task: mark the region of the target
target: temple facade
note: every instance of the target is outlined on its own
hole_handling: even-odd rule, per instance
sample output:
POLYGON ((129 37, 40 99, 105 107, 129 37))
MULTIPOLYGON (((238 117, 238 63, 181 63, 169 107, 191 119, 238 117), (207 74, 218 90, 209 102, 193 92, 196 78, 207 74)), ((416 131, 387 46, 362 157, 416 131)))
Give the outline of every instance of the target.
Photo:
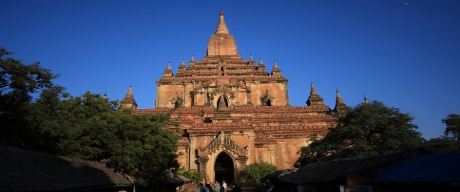
POLYGON ((249 60, 245 60, 239 55, 235 38, 230 33, 224 21, 224 15, 222 10, 219 15, 219 21, 215 33, 210 37, 205 56, 200 60, 195 60, 193 54, 187 66, 184 59, 174 74, 169 62, 163 75, 156 83, 157 92, 154 109, 138 109, 131 86, 125 98, 120 102, 121 108, 133 109, 134 113, 139 114, 171 113, 170 121, 178 122, 182 137, 179 143, 179 163, 188 170, 194 170, 202 172, 208 181, 240 182, 240 174, 242 169, 249 165, 264 162, 269 163, 280 169, 292 168, 300 156, 298 152, 300 147, 309 145, 312 135, 325 135, 329 128, 334 128, 338 117, 334 114, 347 108, 337 90, 336 105, 334 109, 324 105, 322 97, 317 93, 313 84, 309 85, 311 90, 305 106, 290 106, 288 91, 288 79, 283 76, 275 60, 271 65, 271 70, 267 69, 261 58, 256 61, 250 55, 249 60))

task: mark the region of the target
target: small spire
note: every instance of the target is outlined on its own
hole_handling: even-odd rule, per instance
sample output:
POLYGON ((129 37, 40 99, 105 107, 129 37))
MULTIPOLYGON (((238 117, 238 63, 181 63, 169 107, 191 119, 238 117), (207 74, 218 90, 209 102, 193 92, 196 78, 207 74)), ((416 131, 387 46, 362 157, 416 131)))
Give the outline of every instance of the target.
POLYGON ((105 92, 103 96, 104 99, 107 99, 107 89, 105 89, 105 92))
POLYGON ((307 103, 308 106, 317 105, 324 105, 323 98, 318 95, 315 88, 313 83, 311 83, 311 92, 309 97, 306 103, 307 103))
POLYGON ((346 113, 348 108, 341 97, 338 89, 336 87, 336 102, 335 106, 334 111, 338 112, 338 116, 339 114, 340 116, 345 114, 346 113))
POLYGON ((251 53, 250 56, 250 61, 253 61, 253 57, 251 53))
POLYGON ((189 66, 194 66, 195 64, 194 56, 192 53, 191 60, 189 62, 189 66))
POLYGON ((282 72, 281 71, 278 67, 276 61, 277 60, 274 60, 274 63, 273 67, 272 72, 274 71, 278 72, 282 72))
POLYGON ((182 72, 182 71, 186 70, 185 60, 183 58, 182 61, 179 67, 178 66, 179 70, 178 73, 182 72))
POLYGON ((344 102, 340 95, 339 91, 336 87, 336 104, 344 104, 344 102))
POLYGON ((224 20, 224 14, 222 10, 221 9, 219 16, 219 21, 218 26, 216 30, 215 34, 229 34, 229 32, 224 20))
POLYGON ((365 105, 369 105, 369 102, 367 98, 363 92, 364 96, 364 103, 365 105))
POLYGON ((126 97, 128 97, 133 98, 132 85, 130 85, 128 92, 126 95, 126 97))
POLYGON ((276 63, 276 60, 274 60, 274 62, 271 74, 273 76, 281 76, 281 71, 278 67, 276 63))
POLYGON ((136 109, 138 105, 134 98, 132 89, 132 85, 131 84, 127 93, 124 98, 120 101, 120 108, 123 109, 129 108, 134 109, 136 109))
POLYGON ((171 68, 170 61, 168 61, 168 64, 166 69, 165 70, 164 69, 163 76, 169 76, 169 77, 173 76, 173 73, 171 68))
POLYGON ((317 95, 317 93, 313 83, 311 83, 311 91, 310 95, 317 95))
POLYGON ((317 105, 324 105, 323 99, 324 100, 321 96, 320 97, 316 91, 315 87, 312 82, 311 85, 311 90, 309 98, 308 96, 307 104, 308 106, 317 105))
POLYGON ((261 67, 259 66, 264 66, 264 65, 261 58, 259 58, 259 62, 258 66, 261 67))

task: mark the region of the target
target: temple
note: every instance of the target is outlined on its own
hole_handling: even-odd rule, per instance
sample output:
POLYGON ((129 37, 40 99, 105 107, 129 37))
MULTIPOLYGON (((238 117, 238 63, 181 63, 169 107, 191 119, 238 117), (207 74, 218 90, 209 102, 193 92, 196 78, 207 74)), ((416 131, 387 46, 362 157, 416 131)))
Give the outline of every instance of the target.
POLYGON ((220 181, 224 180, 228 183, 239 182, 241 171, 245 166, 263 162, 269 163, 280 169, 292 168, 300 156, 297 152, 303 146, 307 146, 311 141, 311 135, 322 136, 335 126, 339 112, 348 108, 336 90, 336 104, 334 110, 323 104, 323 99, 317 92, 312 82, 310 86, 311 92, 306 101, 306 106, 290 106, 288 91, 288 79, 283 76, 281 69, 283 65, 273 61, 271 71, 267 71, 267 68, 260 57, 257 62, 251 55, 248 60, 244 60, 238 53, 237 45, 234 37, 230 34, 221 11, 216 31, 209 40, 205 56, 200 60, 195 60, 193 54, 187 66, 183 59, 174 75, 169 61, 161 78, 156 82, 157 92, 154 109, 138 109, 131 86, 126 96, 121 102, 121 108, 133 110, 135 114, 171 113, 170 119, 178 123, 183 138, 179 141, 179 163, 188 170, 195 170, 203 173, 208 181, 220 181))

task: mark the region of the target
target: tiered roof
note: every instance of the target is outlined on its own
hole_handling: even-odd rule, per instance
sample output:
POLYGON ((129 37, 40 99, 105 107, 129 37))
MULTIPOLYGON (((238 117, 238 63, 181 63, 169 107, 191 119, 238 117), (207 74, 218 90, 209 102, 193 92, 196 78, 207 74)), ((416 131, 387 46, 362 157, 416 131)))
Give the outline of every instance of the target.
POLYGON ((281 71, 274 60, 272 73, 268 73, 260 58, 257 66, 251 55, 249 60, 242 59, 238 54, 236 43, 233 36, 229 33, 223 17, 223 13, 221 10, 219 17, 219 22, 215 34, 210 37, 207 49, 207 55, 198 61, 195 61, 193 54, 188 66, 186 66, 183 59, 178 69, 177 74, 173 75, 169 61, 167 67, 163 74, 163 77, 156 83, 165 83, 189 81, 193 80, 197 81, 214 78, 218 78, 253 80, 278 80, 289 81, 281 75, 281 71))

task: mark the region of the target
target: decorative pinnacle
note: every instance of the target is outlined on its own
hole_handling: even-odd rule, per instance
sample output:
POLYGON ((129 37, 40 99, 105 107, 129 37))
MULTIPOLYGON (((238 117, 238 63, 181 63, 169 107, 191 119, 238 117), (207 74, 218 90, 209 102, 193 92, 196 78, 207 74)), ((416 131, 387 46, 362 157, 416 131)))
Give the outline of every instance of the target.
POLYGON ((224 14, 222 10, 221 9, 219 16, 219 21, 218 26, 216 30, 215 34, 229 34, 229 32, 224 20, 224 14))
POLYGON ((311 91, 310 95, 317 95, 317 93, 313 83, 311 83, 311 91))
POLYGON ((339 91, 336 87, 336 103, 343 104, 344 102, 340 95, 339 91))

